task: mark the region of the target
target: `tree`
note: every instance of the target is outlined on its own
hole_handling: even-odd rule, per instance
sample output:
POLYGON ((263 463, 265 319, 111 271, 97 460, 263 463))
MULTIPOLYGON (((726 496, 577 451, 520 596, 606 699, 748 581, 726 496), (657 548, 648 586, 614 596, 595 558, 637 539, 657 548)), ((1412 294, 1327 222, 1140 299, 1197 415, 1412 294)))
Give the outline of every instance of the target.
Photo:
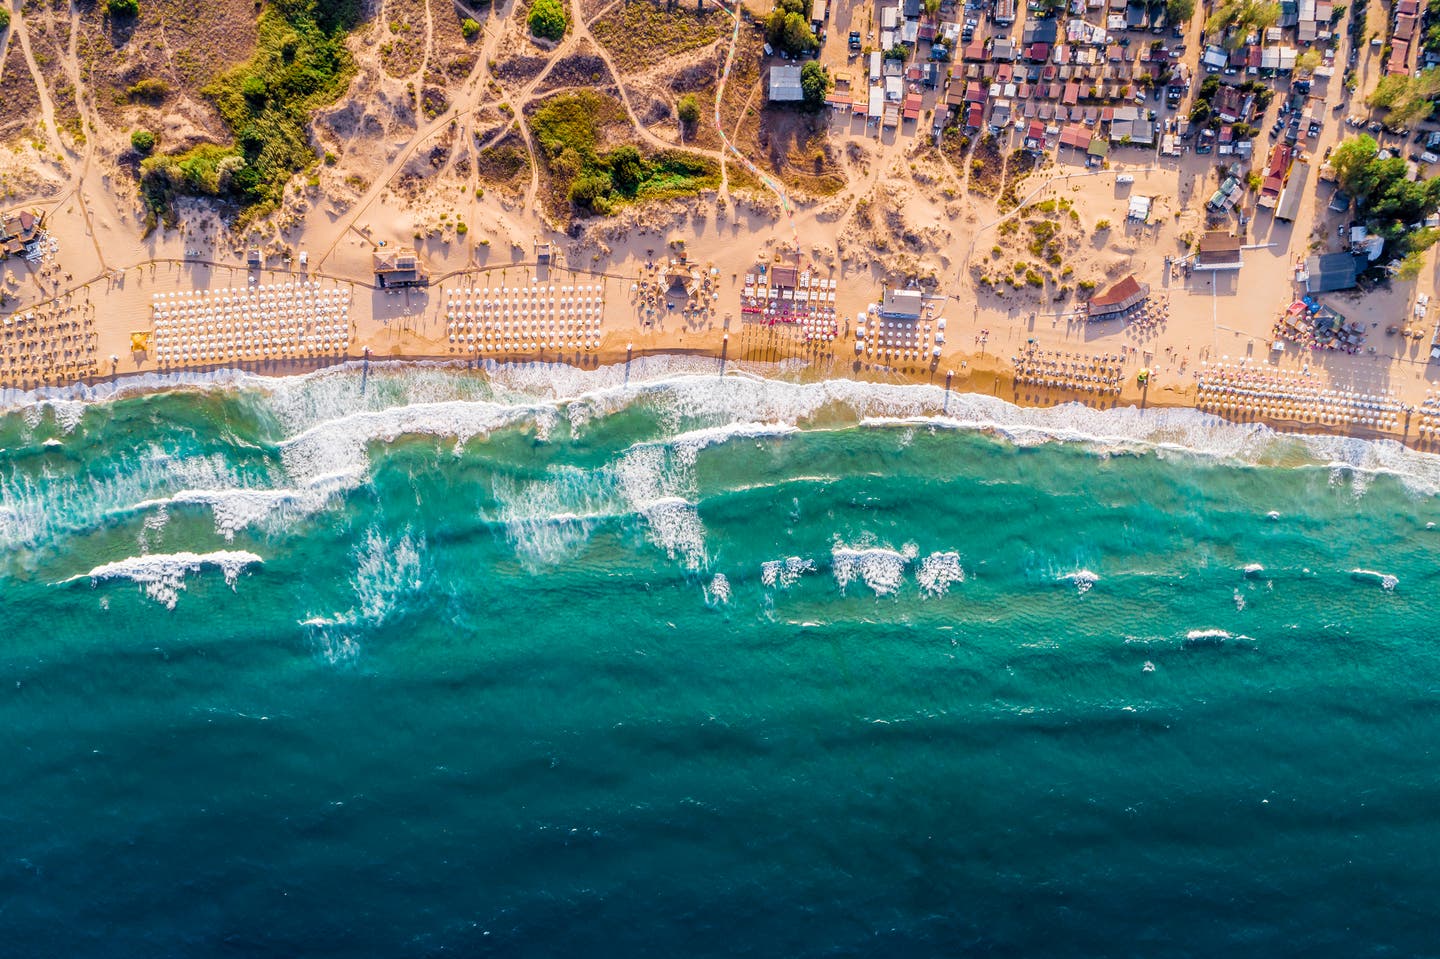
POLYGON ((1410 281, 1418 279, 1423 267, 1424 259, 1424 251, 1412 251, 1405 255, 1395 275, 1403 281, 1410 281))
POLYGON ((1276 25, 1281 17, 1281 5, 1277 2, 1248 2, 1245 14, 1247 26, 1254 32, 1263 34, 1264 31, 1276 25))
POLYGON ((806 106, 813 110, 817 110, 824 105, 830 86, 830 79, 826 70, 819 62, 811 60, 805 63, 801 71, 801 85, 806 106))
POLYGON ((922 8, 926 15, 933 18, 938 14, 941 4, 941 0, 922 0, 922 8))
POLYGON ((818 48, 818 41, 811 29, 804 0, 777 0, 776 5, 766 19, 766 39, 772 46, 796 55, 818 48))
POLYGON ((1237 24, 1241 10, 1241 0, 1229 0, 1215 9, 1205 23, 1204 32, 1208 34, 1223 34, 1225 30, 1233 24, 1237 24))
POLYGON ((5 31, 10 25, 11 17, 9 9, 5 7, 0 7, 0 32, 5 31))
POLYGON ((643 160, 635 146, 627 144, 614 149, 606 158, 610 171, 610 179, 616 191, 628 195, 634 195, 644 176, 645 168, 643 160))
POLYGON ((693 127, 699 122, 701 113, 697 98, 693 93, 687 93, 680 98, 678 106, 678 117, 683 124, 688 127, 693 127))
POLYGON ((569 198, 576 206, 589 209, 599 213, 609 212, 610 206, 608 197, 611 187, 610 179, 602 175, 592 174, 577 178, 571 185, 569 198))
POLYGON ((1428 119, 1433 110, 1434 104, 1429 98, 1411 95, 1392 108, 1387 118, 1388 124, 1393 128, 1408 127, 1428 119))
POLYGON ((1173 26, 1178 26, 1189 21, 1194 14, 1195 6, 1194 0, 1167 0, 1165 5, 1166 17, 1166 22, 1173 26))
POLYGON ((106 0, 106 10, 109 15, 118 19, 132 18, 138 15, 139 11, 138 0, 106 0))
POLYGON ((156 144, 156 137, 153 132, 143 129, 138 129, 132 132, 130 139, 132 147, 136 152, 142 155, 147 155, 152 152, 156 144))
POLYGON ((1408 95, 1411 83, 1410 76, 1403 74, 1394 74, 1382 78, 1365 102, 1370 106, 1385 109, 1392 108, 1408 95))
POLYGON ((539 37, 558 41, 563 38, 568 27, 568 17, 561 0, 534 0, 527 22, 532 34, 539 37))
POLYGON ((241 89, 242 94, 247 100, 257 103, 263 102, 267 95, 267 86, 264 80, 259 76, 251 75, 242 82, 241 89))
POLYGON ((460 29, 465 40, 473 39, 481 30, 481 26, 477 21, 472 18, 467 17, 462 20, 460 24, 460 29))
POLYGON ((807 52, 814 49, 818 46, 818 41, 810 25, 803 14, 797 13, 788 13, 785 18, 782 34, 782 44, 789 51, 797 54, 807 52))
POLYGON ((1295 70, 1302 73, 1311 74, 1321 65, 1322 57, 1317 49, 1309 48, 1298 55, 1295 62, 1295 70))
POLYGON ((1366 133, 1346 139, 1333 150, 1329 162, 1336 175, 1337 181, 1342 189, 1358 200, 1364 199, 1366 187, 1372 186, 1367 171, 1378 155, 1378 144, 1366 133))

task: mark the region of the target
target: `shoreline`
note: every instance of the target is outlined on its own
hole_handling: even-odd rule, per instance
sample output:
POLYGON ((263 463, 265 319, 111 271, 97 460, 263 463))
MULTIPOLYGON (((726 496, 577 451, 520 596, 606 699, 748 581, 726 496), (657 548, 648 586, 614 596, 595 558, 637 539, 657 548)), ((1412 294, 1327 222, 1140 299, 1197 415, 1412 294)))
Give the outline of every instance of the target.
MULTIPOLYGON (((834 383, 896 387, 927 387, 942 391, 946 397, 995 400, 1017 410, 1038 413, 1059 410, 1163 416, 1167 412, 1186 411, 1205 418, 1202 422, 1231 429, 1263 428, 1277 437, 1291 436, 1392 443, 1411 452, 1428 456, 1440 453, 1435 442, 1425 444, 1405 442, 1389 431, 1361 428, 1340 432, 1310 421, 1259 416, 1243 421, 1198 408, 1193 401, 1195 390, 1166 387, 1151 392, 1130 386, 1101 405, 1072 396, 1057 396, 1049 403, 1021 402, 1003 392, 1015 389, 1014 377, 988 356, 978 357, 946 385, 944 375, 911 375, 827 376, 813 364, 782 369, 780 363, 745 357, 723 358, 701 348, 622 351, 594 354, 595 363, 583 367, 556 359, 484 357, 478 360, 441 354, 395 357, 349 356, 322 363, 292 360, 267 362, 265 370, 231 363, 206 368, 118 373, 89 382, 22 390, 0 387, 0 412, 14 412, 30 407, 69 402, 96 404, 142 396, 194 390, 264 388, 266 381, 282 382, 334 373, 393 373, 426 368, 489 378, 498 373, 544 368, 600 377, 608 371, 611 381, 588 384, 580 393, 551 396, 554 402, 573 402, 596 390, 657 384, 672 380, 741 377, 798 387, 834 383), (673 360, 696 360, 716 363, 714 371, 663 367, 673 360), (636 363, 662 368, 636 371, 646 375, 632 382, 627 367, 636 363)), ((1010 427, 1045 431, 1063 441, 1056 429, 1033 424, 994 424, 976 428, 999 433, 1010 427)), ((915 426, 935 419, 935 413, 913 415, 915 426)), ((1165 442, 1117 435, 1113 437, 1159 446, 1165 442)))

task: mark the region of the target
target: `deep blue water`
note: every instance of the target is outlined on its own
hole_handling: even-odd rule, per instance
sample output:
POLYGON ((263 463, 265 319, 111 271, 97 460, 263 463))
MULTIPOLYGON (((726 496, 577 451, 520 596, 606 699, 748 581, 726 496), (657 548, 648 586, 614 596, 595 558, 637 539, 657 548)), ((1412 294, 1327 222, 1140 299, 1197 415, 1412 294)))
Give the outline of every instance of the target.
POLYGON ((0 942, 9 956, 997 956, 1433 955, 1439 952, 1440 658, 1436 651, 1436 460, 1392 446, 1287 437, 1180 413, 1029 411, 938 391, 676 375, 621 385, 618 375, 546 388, 544 369, 480 376, 433 370, 370 370, 284 381, 17 409, 0 420, 0 942))

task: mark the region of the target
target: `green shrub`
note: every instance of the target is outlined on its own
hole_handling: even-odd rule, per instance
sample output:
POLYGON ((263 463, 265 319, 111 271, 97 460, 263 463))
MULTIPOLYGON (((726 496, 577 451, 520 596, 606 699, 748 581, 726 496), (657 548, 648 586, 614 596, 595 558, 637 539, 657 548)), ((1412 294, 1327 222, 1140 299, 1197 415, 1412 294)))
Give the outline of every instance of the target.
POLYGON ((106 0, 106 9, 109 15, 116 18, 133 18, 139 14, 139 5, 138 0, 106 0))
POLYGON ((678 116, 682 123, 692 127, 699 122, 701 113, 697 98, 693 93, 687 93, 680 98, 678 108, 678 116))
POLYGON ((568 27, 568 18, 564 5, 558 0, 535 0, 531 8, 527 22, 532 34, 536 36, 553 40, 559 40, 563 38, 568 27))
POLYGON ((465 236, 468 232, 468 225, 462 221, 457 221, 455 228, 456 234, 459 236, 465 236))
POLYGON ((461 33, 466 40, 472 39, 481 31, 481 26, 476 20, 467 17, 461 21, 460 26, 461 33))
POLYGON ((0 31, 6 30, 10 25, 11 16, 8 8, 0 7, 0 31))
POLYGON ((168 93, 168 84, 163 80, 151 77, 147 77, 139 80, 126 89, 126 94, 129 99, 153 102, 163 100, 168 93))
POLYGON ((143 129, 137 129, 131 133, 130 141, 133 149, 144 156, 152 152, 156 144, 156 137, 153 132, 143 129))

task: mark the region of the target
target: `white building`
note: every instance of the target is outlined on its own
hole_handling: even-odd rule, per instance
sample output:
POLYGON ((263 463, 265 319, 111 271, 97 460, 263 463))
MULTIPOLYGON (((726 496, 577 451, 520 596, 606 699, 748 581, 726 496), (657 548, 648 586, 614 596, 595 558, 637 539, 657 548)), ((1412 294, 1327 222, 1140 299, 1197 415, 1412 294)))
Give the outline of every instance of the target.
POLYGON ((805 99, 801 80, 801 67, 794 65, 777 65, 770 68, 770 77, 769 98, 771 102, 796 102, 805 99))

